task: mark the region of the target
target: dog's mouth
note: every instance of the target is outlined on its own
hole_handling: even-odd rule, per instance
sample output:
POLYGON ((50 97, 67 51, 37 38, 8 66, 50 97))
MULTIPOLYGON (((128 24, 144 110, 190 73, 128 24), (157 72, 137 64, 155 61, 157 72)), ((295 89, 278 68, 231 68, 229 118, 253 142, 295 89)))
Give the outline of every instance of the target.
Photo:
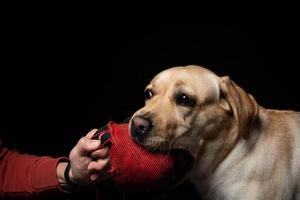
POLYGON ((188 171, 190 171, 193 166, 194 161, 194 157, 193 157, 191 152, 185 149, 174 149, 170 148, 170 143, 169 143, 167 138, 160 136, 153 136, 153 134, 150 138, 149 135, 145 134, 138 137, 134 135, 132 129, 130 129, 130 133, 132 138, 140 145, 142 146, 149 151, 155 153, 155 152, 168 154, 172 156, 174 161, 173 176, 173 180, 169 187, 171 187, 175 185, 177 185, 183 181, 188 171))
POLYGON ((161 153, 172 156, 172 157, 174 161, 173 174, 173 178, 172 183, 170 183, 168 187, 172 187, 177 185, 184 181, 185 178, 187 173, 192 169, 194 161, 194 157, 192 155, 188 150, 180 149, 171 149, 165 148, 166 146, 167 145, 150 146, 145 145, 145 144, 135 139, 136 142, 145 147, 148 151, 161 153))

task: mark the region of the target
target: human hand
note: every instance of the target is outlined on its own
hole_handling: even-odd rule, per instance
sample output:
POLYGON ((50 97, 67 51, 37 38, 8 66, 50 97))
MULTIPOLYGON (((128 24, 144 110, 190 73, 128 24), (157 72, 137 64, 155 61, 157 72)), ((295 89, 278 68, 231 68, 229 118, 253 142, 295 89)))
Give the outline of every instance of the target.
POLYGON ((69 175, 71 182, 80 185, 88 185, 95 181, 101 181, 109 178, 108 172, 109 166, 109 147, 104 147, 99 149, 101 144, 100 140, 91 139, 97 130, 98 129, 93 129, 84 137, 82 137, 71 151, 69 157, 71 165, 71 169, 69 175))

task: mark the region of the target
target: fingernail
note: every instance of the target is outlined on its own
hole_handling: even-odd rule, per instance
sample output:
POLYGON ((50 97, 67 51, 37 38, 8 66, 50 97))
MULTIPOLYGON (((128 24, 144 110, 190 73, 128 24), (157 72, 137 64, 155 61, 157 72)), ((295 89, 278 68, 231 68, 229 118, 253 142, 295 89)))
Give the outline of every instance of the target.
POLYGON ((94 181, 98 178, 98 174, 94 174, 90 176, 90 178, 93 182, 94 181))

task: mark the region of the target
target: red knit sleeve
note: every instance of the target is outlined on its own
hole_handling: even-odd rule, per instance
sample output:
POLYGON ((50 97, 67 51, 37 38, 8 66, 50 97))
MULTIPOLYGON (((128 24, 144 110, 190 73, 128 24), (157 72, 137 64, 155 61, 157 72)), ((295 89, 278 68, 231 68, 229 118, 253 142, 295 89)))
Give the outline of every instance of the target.
POLYGON ((0 145, 0 197, 12 196, 17 197, 17 196, 21 197, 34 196, 55 193, 59 191, 64 191, 60 188, 56 174, 56 167, 58 162, 62 159, 67 159, 65 158, 57 158, 57 159, 46 156, 36 156, 25 154, 21 154, 16 151, 8 150, 0 145))

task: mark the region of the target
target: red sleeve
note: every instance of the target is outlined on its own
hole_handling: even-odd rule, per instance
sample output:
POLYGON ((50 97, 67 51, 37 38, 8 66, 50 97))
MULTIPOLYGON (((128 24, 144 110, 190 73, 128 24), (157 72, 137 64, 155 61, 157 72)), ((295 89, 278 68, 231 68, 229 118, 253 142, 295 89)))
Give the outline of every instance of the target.
POLYGON ((54 193, 60 191, 64 191, 60 188, 56 174, 56 167, 58 162, 62 159, 67 159, 65 158, 57 158, 57 159, 46 156, 36 156, 25 154, 21 154, 15 151, 9 150, 1 146, 1 140, 0 143, 0 197, 6 197, 10 196, 17 197, 25 197, 43 195, 54 193))

